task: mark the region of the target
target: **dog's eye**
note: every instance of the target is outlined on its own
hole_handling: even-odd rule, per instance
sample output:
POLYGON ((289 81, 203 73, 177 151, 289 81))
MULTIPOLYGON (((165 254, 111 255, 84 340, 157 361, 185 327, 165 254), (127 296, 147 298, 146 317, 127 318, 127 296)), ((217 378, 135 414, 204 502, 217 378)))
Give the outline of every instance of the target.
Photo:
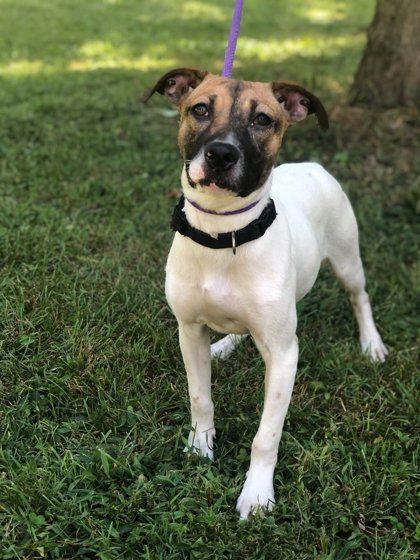
POLYGON ((207 105, 203 103, 200 103, 192 107, 191 111, 193 112, 195 116, 202 117, 206 117, 210 114, 209 113, 207 105))
POLYGON ((272 122, 272 119, 267 115, 263 113, 259 113, 254 119, 251 124, 251 126, 257 125, 263 127, 269 126, 272 122))

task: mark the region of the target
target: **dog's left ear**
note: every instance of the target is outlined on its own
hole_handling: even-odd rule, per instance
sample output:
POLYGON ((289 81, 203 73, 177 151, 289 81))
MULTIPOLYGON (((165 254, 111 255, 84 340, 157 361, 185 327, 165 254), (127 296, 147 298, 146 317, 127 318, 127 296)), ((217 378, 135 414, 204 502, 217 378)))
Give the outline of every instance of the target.
POLYGON ((147 102, 150 97, 156 92, 164 96, 172 103, 178 106, 185 95, 197 87, 208 73, 209 72, 191 68, 176 68, 178 69, 171 70, 158 80, 154 87, 146 91, 143 97, 143 102, 147 102))
POLYGON ((289 125, 302 120, 309 114, 315 113, 320 127, 324 130, 328 129, 329 125, 328 117, 325 109, 321 102, 317 97, 300 85, 294 82, 288 81, 277 81, 272 83, 272 89, 275 96, 283 108, 288 118, 289 125))

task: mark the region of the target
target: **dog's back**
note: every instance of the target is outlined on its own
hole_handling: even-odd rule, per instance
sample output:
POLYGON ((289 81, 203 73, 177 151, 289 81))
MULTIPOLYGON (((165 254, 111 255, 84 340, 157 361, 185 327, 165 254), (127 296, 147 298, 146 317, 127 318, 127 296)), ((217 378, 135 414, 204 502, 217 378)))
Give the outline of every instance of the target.
POLYGON ((312 162, 285 164, 279 166, 274 169, 272 192, 273 198, 283 204, 287 215, 292 224, 296 213, 305 215, 314 228, 322 230, 329 221, 336 219, 336 214, 340 211, 344 195, 340 185, 333 176, 326 171, 320 164, 312 162))
POLYGON ((312 287, 318 274, 320 263, 329 256, 329 239, 334 237, 335 224, 338 220, 340 214, 351 215, 347 220, 353 220, 353 215, 351 207, 338 182, 321 166, 315 163, 300 163, 298 164, 285 164, 278 167, 274 170, 273 182, 271 194, 276 203, 276 207, 283 212, 288 222, 293 245, 294 262, 296 267, 297 283, 297 300, 301 299, 312 287))

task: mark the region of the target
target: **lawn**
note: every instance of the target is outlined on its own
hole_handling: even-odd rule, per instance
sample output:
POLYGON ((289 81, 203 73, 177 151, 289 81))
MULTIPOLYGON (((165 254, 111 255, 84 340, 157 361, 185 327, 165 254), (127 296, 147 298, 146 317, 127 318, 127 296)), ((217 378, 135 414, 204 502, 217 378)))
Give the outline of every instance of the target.
POLYGON ((250 340, 227 361, 213 363, 217 438, 215 463, 208 464, 182 454, 189 418, 186 380, 178 346, 176 323, 164 300, 164 265, 172 234, 167 224, 179 189, 180 161, 176 145, 177 117, 163 99, 153 99, 145 107, 140 101, 143 91, 173 66, 196 66, 220 73, 234 2, 147 0, 0 0, 0 263, 0 559, 162 559, 409 560, 416 558, 416 501, 418 403, 415 392, 418 325, 415 302, 418 279, 415 194, 420 186, 418 115, 413 108, 385 112, 346 108, 346 95, 365 44, 365 30, 373 15, 374 0, 265 0, 247 0, 235 68, 236 76, 255 80, 296 79, 322 98, 331 115, 331 131, 321 134, 312 119, 288 131, 279 161, 318 160, 336 175, 351 198, 359 220, 362 252, 376 319, 391 353, 385 365, 372 365, 360 354, 349 299, 325 269, 313 291, 299 306, 300 363, 293 399, 286 421, 275 479, 277 504, 272 514, 240 524, 233 508, 247 470, 250 448, 263 406, 263 364, 250 340))

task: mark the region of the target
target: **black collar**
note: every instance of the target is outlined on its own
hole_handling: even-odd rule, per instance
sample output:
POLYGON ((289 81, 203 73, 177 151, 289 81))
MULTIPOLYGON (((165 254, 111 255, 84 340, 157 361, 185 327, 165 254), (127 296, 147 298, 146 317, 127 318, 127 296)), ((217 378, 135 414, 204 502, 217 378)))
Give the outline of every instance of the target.
POLYGON ((271 198, 259 217, 251 222, 245 227, 238 230, 225 233, 221 233, 214 237, 206 233, 191 226, 187 220, 184 210, 185 199, 182 195, 175 208, 172 217, 171 224, 171 228, 184 236, 187 236, 195 242, 206 247, 214 249, 232 248, 234 255, 236 252, 236 247, 263 236, 275 219, 277 214, 274 202, 271 198))

